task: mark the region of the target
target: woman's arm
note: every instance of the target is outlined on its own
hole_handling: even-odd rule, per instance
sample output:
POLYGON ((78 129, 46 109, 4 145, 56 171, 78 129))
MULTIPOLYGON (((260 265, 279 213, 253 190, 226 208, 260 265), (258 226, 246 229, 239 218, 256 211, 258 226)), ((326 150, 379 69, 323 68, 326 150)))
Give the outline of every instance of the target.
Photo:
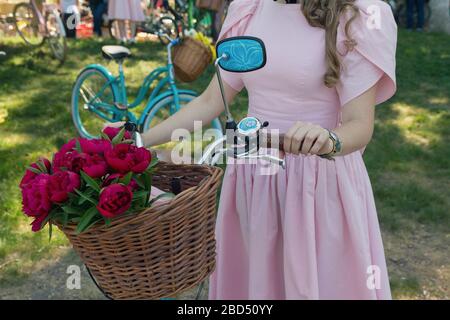
MULTIPOLYGON (((190 131, 194 131, 194 121, 202 121, 203 124, 209 124, 212 120, 220 115, 224 109, 223 103, 217 78, 217 76, 214 76, 208 87, 201 95, 190 102, 183 108, 172 116, 154 127, 142 135, 144 146, 153 146, 165 143, 171 140, 171 135, 174 130, 182 128, 190 131)), ((231 102, 238 92, 224 82, 225 95, 228 102, 231 102)))
MULTIPOLYGON (((343 110, 342 125, 332 130, 339 138, 342 144, 342 150, 336 155, 345 155, 361 149, 369 143, 372 137, 374 124, 375 103, 376 95, 376 86, 375 86, 343 106, 343 110)), ((285 152, 296 154, 311 154, 320 155, 330 153, 333 147, 328 131, 320 126, 301 122, 298 122, 288 130, 284 139, 284 148, 285 152)))

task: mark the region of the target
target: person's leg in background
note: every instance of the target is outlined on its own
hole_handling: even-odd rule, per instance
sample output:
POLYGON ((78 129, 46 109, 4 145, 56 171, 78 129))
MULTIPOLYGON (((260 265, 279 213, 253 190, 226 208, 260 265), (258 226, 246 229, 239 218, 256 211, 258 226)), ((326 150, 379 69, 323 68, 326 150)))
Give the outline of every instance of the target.
POLYGON ((414 27, 414 14, 415 4, 415 0, 408 0, 406 1, 407 11, 407 28, 408 30, 412 30, 414 27))
POLYGON ((94 30, 100 38, 102 36, 103 16, 104 14, 107 10, 107 3, 104 1, 100 1, 96 7, 95 9, 94 20, 94 30))
POLYGON ((120 40, 124 45, 127 41, 127 37, 126 22, 125 20, 117 19, 116 21, 117 23, 119 35, 120 40))
POLYGON ((417 23, 417 30, 419 31, 423 31, 424 26, 425 22, 425 0, 416 0, 418 20, 417 23))
POLYGON ((98 0, 89 0, 89 4, 92 14, 94 22, 94 26, 93 29, 94 33, 100 37, 102 36, 102 27, 103 13, 105 12, 106 4, 104 1, 98 0))
POLYGON ((62 16, 63 23, 64 25, 66 36, 68 38, 76 38, 76 17, 71 13, 63 13, 62 16))

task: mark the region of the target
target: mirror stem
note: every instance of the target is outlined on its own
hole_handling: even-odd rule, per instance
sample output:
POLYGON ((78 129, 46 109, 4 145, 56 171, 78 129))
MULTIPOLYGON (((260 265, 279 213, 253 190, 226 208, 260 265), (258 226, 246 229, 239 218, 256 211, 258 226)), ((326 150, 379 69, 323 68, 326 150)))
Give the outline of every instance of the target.
POLYGON ((226 129, 230 129, 235 130, 237 126, 237 125, 229 109, 229 107, 228 103, 226 99, 223 83, 220 70, 219 61, 226 56, 222 55, 222 56, 216 59, 215 64, 216 72, 222 97, 225 109, 227 120, 226 125, 226 129))

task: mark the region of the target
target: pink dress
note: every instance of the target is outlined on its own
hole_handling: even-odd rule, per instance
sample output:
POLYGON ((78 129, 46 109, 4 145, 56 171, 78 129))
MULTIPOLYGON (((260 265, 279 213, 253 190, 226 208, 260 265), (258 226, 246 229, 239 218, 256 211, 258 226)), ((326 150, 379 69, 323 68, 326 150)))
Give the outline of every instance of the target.
MULTIPOLYGON (((286 168, 273 175, 262 175, 258 164, 235 164, 227 166, 221 194, 216 230, 217 248, 217 266, 210 280, 210 299, 390 299, 391 295, 383 247, 371 185, 362 156, 362 150, 337 158, 334 162, 315 156, 287 155, 286 168)), ((352 25, 351 32, 358 45, 352 49, 345 45, 344 16, 338 31, 337 42, 344 68, 338 87, 331 89, 323 85, 323 76, 326 72, 324 30, 310 26, 301 12, 299 4, 281 4, 268 0, 235 0, 231 5, 220 38, 241 35, 259 36, 265 43, 267 52, 267 65, 262 69, 246 74, 224 72, 223 79, 232 87, 239 91, 246 87, 249 97, 248 114, 270 122, 270 127, 285 132, 296 121, 312 122, 332 130, 338 125, 342 106, 377 84, 377 104, 385 101, 396 92, 395 59, 397 28, 390 9, 383 1, 361 0, 355 2, 362 13, 352 25), (373 12, 381 20, 375 21, 371 19, 373 12)))
POLYGON ((108 0, 108 18, 113 19, 137 21, 145 21, 145 18, 142 6, 141 5, 141 0, 108 0))

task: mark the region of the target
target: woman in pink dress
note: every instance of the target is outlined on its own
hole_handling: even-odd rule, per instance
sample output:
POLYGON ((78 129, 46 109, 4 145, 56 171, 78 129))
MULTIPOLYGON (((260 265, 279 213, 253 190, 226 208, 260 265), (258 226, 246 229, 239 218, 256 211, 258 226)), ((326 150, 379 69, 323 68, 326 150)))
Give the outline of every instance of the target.
POLYGON ((111 20, 116 20, 117 26, 118 37, 119 36, 122 42, 135 42, 134 36, 136 32, 136 22, 145 21, 145 18, 142 6, 141 5, 141 0, 109 0, 108 5, 108 18, 111 20), (128 21, 129 31, 127 33, 127 23, 128 21))
MULTIPOLYGON (((301 0, 297 3, 286 4, 284 0, 235 0, 231 5, 219 39, 241 35, 257 36, 264 41, 267 53, 267 65, 249 74, 223 72, 226 96, 229 101, 245 87, 249 96, 248 114, 270 123, 269 127, 285 133, 286 169, 271 175, 263 174, 259 163, 229 164, 226 170, 220 200, 216 231, 217 247, 217 266, 210 280, 210 299, 391 299, 389 281, 372 189, 362 156, 363 150, 370 141, 374 125, 375 106, 389 99, 396 91, 395 60, 397 29, 391 10, 384 2, 375 0, 329 0, 323 9, 318 0, 301 0), (322 158, 324 154, 332 156, 334 161, 322 158)), ((144 135, 144 143, 150 146, 168 141, 173 130, 180 127, 192 130, 194 119, 208 123, 224 110, 215 76, 205 92, 168 120, 163 122, 144 135)))

